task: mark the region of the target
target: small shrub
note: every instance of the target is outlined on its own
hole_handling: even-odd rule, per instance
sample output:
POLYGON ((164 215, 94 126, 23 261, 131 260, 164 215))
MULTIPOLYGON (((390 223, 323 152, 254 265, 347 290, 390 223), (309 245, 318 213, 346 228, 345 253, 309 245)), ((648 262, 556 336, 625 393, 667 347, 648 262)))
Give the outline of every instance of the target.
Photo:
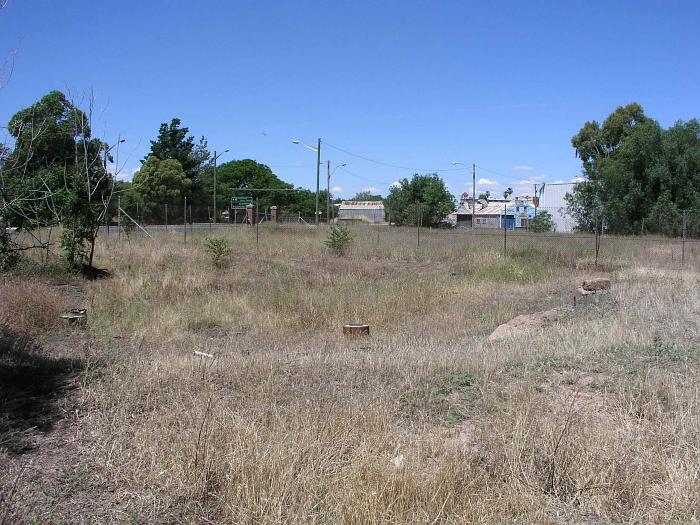
POLYGON ((537 214, 531 221, 529 226, 529 230, 536 233, 545 232, 550 232, 554 231, 556 225, 550 213, 545 210, 540 210, 537 214))
POLYGON ((329 232, 328 237, 324 240, 324 244, 336 255, 342 255, 352 243, 353 239, 352 235, 347 227, 343 226, 332 226, 329 232))
POLYGON ((220 268, 224 266, 226 258, 231 254, 231 248, 227 240, 222 238, 216 239, 207 238, 206 241, 205 248, 206 252, 210 257, 215 267, 220 268))

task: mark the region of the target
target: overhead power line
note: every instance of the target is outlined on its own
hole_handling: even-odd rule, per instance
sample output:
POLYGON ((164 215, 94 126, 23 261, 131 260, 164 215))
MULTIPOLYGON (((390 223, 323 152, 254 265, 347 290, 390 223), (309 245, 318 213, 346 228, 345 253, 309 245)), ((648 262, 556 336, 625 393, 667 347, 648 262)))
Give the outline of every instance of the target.
POLYGON ((416 172, 434 172, 457 171, 462 171, 469 168, 466 167, 458 168, 434 169, 416 168, 398 165, 374 159, 358 154, 351 152, 347 150, 331 144, 327 142, 323 142, 324 145, 332 148, 347 154, 364 160, 373 163, 384 166, 416 172))
POLYGON ((362 176, 352 172, 344 167, 339 167, 340 170, 344 172, 353 177, 364 180, 364 181, 371 182, 379 184, 384 184, 388 185, 393 184, 393 180, 392 182, 382 181, 362 176))

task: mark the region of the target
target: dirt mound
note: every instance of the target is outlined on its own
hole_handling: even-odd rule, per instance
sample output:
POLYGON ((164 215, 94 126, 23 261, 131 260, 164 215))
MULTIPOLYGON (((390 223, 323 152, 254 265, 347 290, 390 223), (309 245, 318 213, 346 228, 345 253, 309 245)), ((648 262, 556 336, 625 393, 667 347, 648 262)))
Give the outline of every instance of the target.
POLYGON ((526 333, 556 321, 561 317, 561 309, 553 309, 531 314, 519 315, 508 322, 499 326, 492 332, 488 338, 489 341, 495 341, 511 337, 515 337, 526 333))

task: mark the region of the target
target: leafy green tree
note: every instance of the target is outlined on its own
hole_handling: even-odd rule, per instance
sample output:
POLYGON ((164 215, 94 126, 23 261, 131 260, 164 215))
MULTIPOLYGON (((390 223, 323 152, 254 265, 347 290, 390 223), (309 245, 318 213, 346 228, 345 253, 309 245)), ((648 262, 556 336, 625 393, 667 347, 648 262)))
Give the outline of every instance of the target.
MULTIPOLYGON (((268 166, 251 159, 242 159, 227 162, 217 166, 217 209, 223 210, 228 208, 231 197, 240 197, 251 196, 258 205, 261 213, 272 205, 278 206, 280 215, 293 215, 300 214, 304 217, 313 217, 315 212, 316 194, 308 189, 299 188, 278 178, 268 166), (245 191, 265 189, 270 191, 245 191)), ((202 179, 204 188, 207 188, 208 197, 210 203, 213 193, 213 170, 209 166, 205 171, 202 179)), ((323 218, 326 213, 326 191, 322 190, 320 194, 320 213, 323 218)))
POLYGON ((537 215, 530 221, 529 227, 529 231, 536 232, 550 232, 555 230, 555 223, 550 213, 545 210, 537 211, 537 215))
MULTIPOLYGON (((33 105, 16 113, 10 120, 8 128, 15 141, 13 150, 4 159, 2 173, 2 207, 0 211, 3 224, 12 223, 22 229, 30 231, 42 226, 60 224, 63 228, 62 245, 69 267, 78 268, 85 264, 91 265, 97 232, 111 195, 113 179, 103 166, 109 155, 107 145, 92 137, 89 116, 77 107, 60 91, 52 91, 33 105)), ((0 249, 7 251, 12 247, 4 240, 0 240, 0 249)))
POLYGON ((195 143, 194 137, 189 135, 189 128, 181 126, 181 119, 173 118, 169 124, 162 123, 156 140, 151 141, 151 151, 143 160, 144 164, 150 157, 155 157, 161 160, 173 159, 179 162, 186 177, 192 181, 195 185, 199 184, 199 177, 211 157, 210 153, 207 148, 207 142, 205 137, 201 137, 199 143, 195 143))
POLYGON ((162 160, 156 157, 152 156, 146 159, 141 168, 134 176, 132 184, 139 196, 138 202, 143 206, 144 216, 153 221, 162 223, 165 219, 165 205, 168 204, 168 220, 172 223, 177 217, 182 218, 183 202, 192 185, 192 181, 186 175, 179 161, 172 159, 162 160))
POLYGON ((645 115, 641 106, 637 103, 617 108, 601 125, 594 121, 587 122, 572 139, 572 144, 582 161, 585 178, 567 197, 568 210, 580 229, 590 231, 604 219, 610 232, 621 234, 639 233, 643 221, 646 230, 670 234, 677 231, 676 227, 665 226, 664 221, 686 209, 692 215, 700 213, 700 125, 696 119, 686 122, 677 122, 672 128, 664 129, 655 121, 645 115))
POLYGON ((484 200, 488 201, 490 198, 490 191, 486 190, 488 191, 481 193, 478 197, 479 200, 484 200))
POLYGON ((353 197, 349 200, 356 201, 382 201, 383 199, 381 195, 377 194, 372 194, 370 191, 364 190, 359 192, 353 197))
POLYGON ((455 198, 447 191, 444 181, 436 174, 420 175, 416 173, 410 181, 406 177, 390 188, 390 192, 385 201, 385 207, 393 222, 399 225, 416 225, 421 216, 423 226, 439 226, 444 219, 455 209, 455 198))
POLYGON ((513 189, 510 187, 508 187, 503 193, 503 198, 508 200, 513 193, 513 189))

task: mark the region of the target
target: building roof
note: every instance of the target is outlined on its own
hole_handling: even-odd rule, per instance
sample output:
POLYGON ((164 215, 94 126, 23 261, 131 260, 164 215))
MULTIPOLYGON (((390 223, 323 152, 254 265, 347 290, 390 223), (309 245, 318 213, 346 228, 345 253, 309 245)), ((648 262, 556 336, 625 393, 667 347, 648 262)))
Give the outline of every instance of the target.
POLYGON ((384 205, 383 201, 343 201, 339 206, 340 210, 384 210, 384 205))
MULTIPOLYGON (((502 215, 504 212, 504 205, 507 207, 511 207, 515 205, 514 201, 507 202, 507 201, 490 202, 485 205, 481 204, 477 200, 476 211, 476 215, 502 215)), ((473 210, 464 205, 460 205, 454 214, 459 215, 471 215, 473 210)))

